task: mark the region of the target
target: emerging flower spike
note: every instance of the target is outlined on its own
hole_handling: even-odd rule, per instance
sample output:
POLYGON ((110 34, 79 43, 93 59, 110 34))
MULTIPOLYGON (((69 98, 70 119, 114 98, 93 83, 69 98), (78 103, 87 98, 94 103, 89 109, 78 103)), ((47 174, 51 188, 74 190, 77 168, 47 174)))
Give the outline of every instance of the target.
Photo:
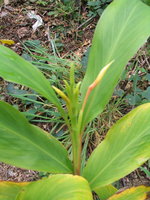
POLYGON ((83 112, 89 96, 92 91, 102 80, 104 76, 114 61, 115 60, 112 61, 104 67, 102 69, 99 73, 97 77, 93 83, 89 86, 86 94, 84 99, 81 111, 83 112))
POLYGON ((69 99, 61 90, 54 86, 52 86, 56 93, 61 97, 63 98, 61 99, 64 99, 68 105, 70 104, 70 100, 69 99))

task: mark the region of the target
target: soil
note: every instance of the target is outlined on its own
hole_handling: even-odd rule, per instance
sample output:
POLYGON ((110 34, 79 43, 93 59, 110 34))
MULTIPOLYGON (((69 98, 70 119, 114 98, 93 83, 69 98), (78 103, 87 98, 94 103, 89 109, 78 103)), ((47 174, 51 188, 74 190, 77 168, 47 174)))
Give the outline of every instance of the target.
MULTIPOLYGON (((57 17, 49 16, 47 12, 52 11, 52 7, 47 8, 38 6, 34 4, 29 3, 20 1, 16 1, 8 5, 0 7, 0 39, 7 39, 14 40, 15 44, 10 47, 20 55, 22 54, 23 50, 22 43, 27 40, 40 40, 44 46, 50 48, 50 39, 48 35, 50 32, 53 36, 59 33, 58 32, 60 27, 65 27, 65 33, 61 32, 59 35, 59 39, 63 46, 63 50, 59 52, 62 56, 66 55, 73 51, 77 56, 81 57, 87 48, 90 46, 94 28, 97 20, 96 18, 92 19, 92 23, 88 23, 85 27, 81 22, 73 21, 62 20, 59 16, 57 17), (43 25, 34 32, 32 26, 35 22, 35 19, 28 19, 27 13, 33 10, 37 13, 36 14, 41 16, 43 20, 43 25), (82 28, 82 33, 80 33, 82 28)), ((0 180, 7 181, 14 181, 18 182, 27 181, 31 181, 36 180, 40 178, 39 173, 31 170, 27 170, 18 168, 0 162, 0 180)), ((120 181, 120 187, 126 187, 139 185, 143 184, 146 185, 150 185, 150 180, 146 177, 145 173, 139 170, 136 170, 120 181)), ((83 19, 86 15, 86 10, 82 15, 83 19)), ((98 137, 95 141, 97 142, 98 137)))
MULTIPOLYGON (((63 51, 61 54, 61 56, 68 54, 73 51, 77 56, 81 56, 86 48, 91 44, 91 40, 95 26, 95 23, 87 25, 84 29, 84 23, 83 25, 77 21, 73 21, 73 23, 69 23, 72 19, 62 19, 62 16, 58 17, 48 16, 48 11, 54 9, 52 5, 45 10, 45 7, 41 7, 33 4, 27 3, 22 4, 14 3, 9 5, 1 7, 0 10, 0 39, 9 39, 15 41, 15 45, 12 46, 12 49, 16 51, 18 54, 22 54, 22 45, 21 43, 27 40, 40 40, 44 46, 50 47, 50 40, 54 39, 57 34, 59 41, 63 46, 63 51), (31 11, 35 11, 35 15, 36 14, 42 17, 43 23, 35 32, 32 27, 36 21, 35 19, 31 19, 27 16, 31 11), (63 31, 58 32, 63 26, 63 31), (79 32, 82 32, 80 36, 79 32), (51 38, 48 36, 51 35, 51 38)), ((84 19, 84 14, 83 17, 84 19)))
POLYGON ((7 181, 24 182, 33 181, 39 179, 39 175, 38 172, 37 172, 30 170, 26 170, 14 167, 14 166, 7 165, 3 163, 0 163, 0 180, 3 181, 7 181))

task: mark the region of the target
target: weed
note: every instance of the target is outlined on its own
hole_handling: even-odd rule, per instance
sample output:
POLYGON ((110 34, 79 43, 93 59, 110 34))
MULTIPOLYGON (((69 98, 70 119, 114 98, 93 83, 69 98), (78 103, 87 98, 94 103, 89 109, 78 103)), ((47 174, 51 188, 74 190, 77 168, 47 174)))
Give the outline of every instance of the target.
POLYGON ((101 15, 104 10, 109 4, 112 0, 97 0, 95 1, 91 0, 87 2, 88 7, 89 11, 88 15, 89 17, 94 16, 98 16, 96 15, 100 16, 101 16, 101 15))

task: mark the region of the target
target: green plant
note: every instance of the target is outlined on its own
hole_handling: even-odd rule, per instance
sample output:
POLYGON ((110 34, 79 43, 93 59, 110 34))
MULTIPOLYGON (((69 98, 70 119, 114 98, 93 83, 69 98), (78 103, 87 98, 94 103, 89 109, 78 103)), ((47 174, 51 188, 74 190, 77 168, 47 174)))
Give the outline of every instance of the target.
POLYGON ((140 167, 141 171, 142 171, 146 174, 147 178, 150 178, 150 172, 147 168, 143 167, 140 167))
POLYGON ((149 53, 149 41, 147 41, 146 45, 142 48, 139 50, 134 59, 132 59, 124 71, 121 77, 121 81, 120 83, 115 90, 115 95, 126 100, 127 104, 131 105, 132 106, 137 106, 144 103, 148 103, 150 100, 150 93, 149 80, 150 82, 149 66, 148 59, 150 54, 149 53))
POLYGON ((60 199, 67 200, 93 200, 92 191, 96 192, 100 199, 104 200, 107 199, 112 200, 117 199, 122 200, 131 199, 138 200, 145 199, 150 188, 144 186, 128 189, 116 195, 117 189, 111 184, 128 174, 147 161, 150 157, 150 127, 149 123, 150 119, 150 103, 144 104, 135 109, 122 118, 109 130, 105 139, 98 146, 87 161, 86 166, 82 168, 81 158, 82 148, 82 138, 86 125, 103 111, 111 96, 125 65, 149 36, 150 30, 150 7, 140 0, 115 0, 108 7, 103 14, 97 26, 94 36, 89 58, 87 70, 83 81, 80 88, 80 83, 75 84, 74 69, 73 64, 70 69, 70 82, 64 81, 65 88, 64 92, 54 86, 52 87, 49 82, 37 68, 20 57, 12 51, 4 46, 0 46, 0 75, 6 80, 27 86, 34 90, 55 105, 68 126, 72 143, 72 155, 69 160, 67 151, 60 142, 37 127, 28 123, 25 117, 18 111, 10 105, 4 102, 0 101, 0 160, 3 162, 29 169, 56 174, 35 182, 29 183, 20 183, 0 182, 0 199, 11 200, 15 199, 20 200, 33 200, 31 199, 56 200, 60 199), (60 99, 56 96, 56 92, 61 97, 66 104, 65 108, 61 106, 60 99))
POLYGON ((48 5, 48 2, 47 1, 39 0, 36 2, 38 5, 44 6, 48 5))
POLYGON ((110 2, 112 2, 112 0, 91 0, 87 2, 87 4, 89 11, 88 16, 91 16, 89 17, 94 16, 98 16, 96 15, 100 16, 105 8, 109 5, 110 2))
POLYGON ((75 2, 73 1, 61 1, 59 0, 55 2, 56 6, 55 4, 54 11, 50 11, 48 14, 48 15, 61 16, 66 17, 70 16, 72 19, 72 17, 75 18, 79 18, 79 16, 77 12, 76 12, 77 10, 75 6, 75 2))

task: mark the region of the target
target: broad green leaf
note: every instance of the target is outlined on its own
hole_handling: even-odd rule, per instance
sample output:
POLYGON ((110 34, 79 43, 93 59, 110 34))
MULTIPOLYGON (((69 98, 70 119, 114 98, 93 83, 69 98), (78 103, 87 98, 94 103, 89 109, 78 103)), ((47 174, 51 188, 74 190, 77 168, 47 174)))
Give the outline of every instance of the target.
POLYGON ((46 98, 51 102, 58 107, 60 107, 60 104, 57 97, 56 97, 55 93, 50 85, 49 81, 45 78, 43 74, 34 66, 30 63, 26 61, 10 49, 1 45, 0 46, 0 76, 9 81, 24 85, 31 88, 46 98))
POLYGON ((145 200, 147 196, 148 188, 147 188, 144 186, 140 186, 138 187, 134 187, 126 190, 120 193, 114 195, 107 200, 145 200))
POLYGON ((117 192, 117 190, 113 185, 109 185, 107 186, 106 186, 99 188, 96 190, 95 191, 99 197, 100 199, 101 200, 106 200, 107 199, 117 192))
POLYGON ((6 163, 17 166, 23 168, 41 171, 56 173, 72 173, 72 167, 71 162, 68 158, 67 152, 60 142, 55 139, 54 137, 50 136, 45 132, 41 129, 35 126, 31 125, 23 115, 18 111, 14 108, 8 104, 4 102, 0 102, 0 161, 6 163))
POLYGON ((110 98, 122 72, 128 61, 137 51, 140 47, 146 40, 150 34, 150 7, 144 3, 140 0, 114 0, 106 9, 103 13, 97 26, 94 36, 89 58, 87 70, 81 87, 82 103, 85 96, 88 88, 94 81, 99 73, 106 65, 112 61, 114 61, 103 78, 101 82, 91 93, 88 99, 83 116, 82 127, 96 116, 103 111, 110 98))
POLYGON ((101 187, 108 185, 121 178, 125 176, 137 168, 142 164, 147 161, 150 157, 150 103, 148 103, 140 106, 129 113, 117 122, 108 132, 104 140, 94 151, 87 162, 87 164, 83 171, 83 175, 89 182, 93 191, 97 190, 101 187))
POLYGON ((88 182, 83 178, 79 176, 67 175, 53 175, 55 176, 51 176, 48 178, 32 183, 26 187, 25 191, 20 194, 20 196, 18 196, 17 200, 91 200, 93 199, 92 196, 88 182))
POLYGON ((0 200, 16 200, 16 198, 21 190, 26 186, 28 185, 26 184, 30 184, 26 182, 22 183, 9 182, 3 181, 5 182, 0 182, 0 200))

